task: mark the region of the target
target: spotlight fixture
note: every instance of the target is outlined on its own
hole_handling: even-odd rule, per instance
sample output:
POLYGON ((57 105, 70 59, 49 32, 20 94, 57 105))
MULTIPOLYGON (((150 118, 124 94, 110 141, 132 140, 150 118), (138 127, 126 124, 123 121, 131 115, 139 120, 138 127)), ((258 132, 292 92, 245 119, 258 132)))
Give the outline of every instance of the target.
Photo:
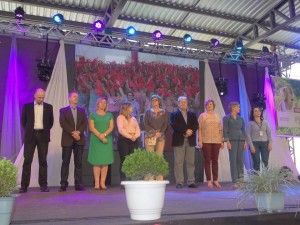
POLYGON ((48 82, 51 78, 53 66, 49 59, 43 59, 37 64, 38 72, 38 76, 39 80, 46 82, 48 82))
POLYGON ((21 7, 17 7, 14 12, 15 12, 15 18, 20 20, 24 19, 24 16, 25 12, 23 8, 21 7))
POLYGON ((127 37, 128 36, 135 36, 137 31, 136 30, 133 26, 129 26, 126 30, 127 37))
POLYGON ((241 53, 244 52, 244 47, 242 39, 238 39, 235 44, 235 47, 236 51, 241 53))
POLYGON ((188 34, 185 34, 183 38, 184 43, 187 44, 191 43, 192 41, 192 36, 188 34))
POLYGON ((269 47, 263 46, 262 49, 262 53, 264 54, 268 54, 270 52, 268 48, 269 47))
POLYGON ((58 13, 59 14, 55 14, 52 18, 52 22, 57 25, 58 25, 58 26, 62 24, 64 20, 64 16, 62 14, 58 13))
POLYGON ((153 39, 154 41, 158 41, 163 39, 163 34, 160 32, 162 31, 156 30, 153 32, 153 39))
POLYGON ((221 77, 218 78, 217 79, 216 77, 215 82, 219 95, 222 96, 223 96, 227 95, 228 91, 228 79, 221 77))
POLYGON ((101 32, 103 31, 105 27, 104 23, 100 20, 98 20, 93 23, 93 27, 96 31, 101 32))
POLYGON ((219 60, 219 78, 215 78, 215 81, 216 87, 220 96, 224 96, 227 95, 228 91, 228 79, 226 79, 222 77, 221 64, 221 57, 219 60))
POLYGON ((261 110, 262 111, 266 109, 266 104, 265 102, 266 98, 264 94, 260 92, 260 83, 258 69, 258 63, 256 63, 256 75, 257 83, 256 81, 257 85, 257 91, 254 95, 254 97, 252 101, 253 105, 260 108, 261 110))
POLYGON ((220 44, 219 40, 218 40, 214 38, 210 40, 211 44, 211 48, 216 48, 220 46, 220 44))

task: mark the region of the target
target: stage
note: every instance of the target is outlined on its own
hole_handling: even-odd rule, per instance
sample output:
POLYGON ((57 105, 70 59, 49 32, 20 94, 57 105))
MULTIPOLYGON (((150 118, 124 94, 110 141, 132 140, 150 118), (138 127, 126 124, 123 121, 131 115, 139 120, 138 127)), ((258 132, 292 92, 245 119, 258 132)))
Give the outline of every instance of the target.
POLYGON ((289 190, 285 202, 285 209, 279 213, 264 213, 260 214, 256 209, 254 199, 250 199, 246 201, 242 208, 237 206, 238 201, 237 192, 233 187, 231 183, 222 183, 222 188, 216 188, 210 189, 206 187, 206 183, 201 183, 197 189, 189 189, 185 187, 182 189, 176 189, 174 184, 167 186, 164 206, 161 219, 159 220, 147 222, 131 220, 129 214, 126 203, 125 194, 125 190, 121 189, 119 185, 108 186, 109 189, 105 191, 94 190, 93 187, 87 187, 85 192, 76 192, 73 187, 69 187, 66 192, 58 192, 58 187, 50 187, 50 193, 44 193, 40 192, 39 188, 29 188, 27 193, 19 195, 16 200, 15 208, 11 224, 42 225, 65 225, 69 224, 76 225, 110 224, 115 225, 143 224, 160 225, 172 224, 177 225, 212 224, 216 225, 251 224, 276 224, 281 225, 285 223, 292 224, 300 224, 299 208, 300 190, 300 184, 293 190, 289 190))

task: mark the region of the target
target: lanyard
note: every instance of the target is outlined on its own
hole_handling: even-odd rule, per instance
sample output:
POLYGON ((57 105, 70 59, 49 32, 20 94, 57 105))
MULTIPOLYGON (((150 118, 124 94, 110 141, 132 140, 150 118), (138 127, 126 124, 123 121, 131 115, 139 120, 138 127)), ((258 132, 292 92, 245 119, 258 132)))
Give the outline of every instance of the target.
POLYGON ((260 124, 255 121, 255 122, 258 126, 261 131, 262 126, 262 122, 261 120, 260 124))

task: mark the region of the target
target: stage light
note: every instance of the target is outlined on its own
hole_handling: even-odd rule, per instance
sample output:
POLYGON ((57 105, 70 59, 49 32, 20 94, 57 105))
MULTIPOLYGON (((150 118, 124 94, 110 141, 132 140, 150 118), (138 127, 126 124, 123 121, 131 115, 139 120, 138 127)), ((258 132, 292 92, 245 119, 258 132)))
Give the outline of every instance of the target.
POLYGON ((236 51, 241 52, 239 53, 244 52, 244 47, 242 39, 240 39, 236 41, 235 45, 236 51))
POLYGON ((21 7, 17 7, 14 12, 15 12, 15 18, 20 20, 24 19, 24 16, 25 12, 23 8, 21 7))
POLYGON ((218 77, 220 78, 216 78, 215 81, 216 86, 219 94, 220 96, 224 96, 227 95, 228 91, 228 80, 222 77, 218 77))
POLYGON ((210 40, 211 44, 211 48, 215 48, 220 46, 220 44, 219 40, 218 40, 214 38, 210 40))
POLYGON ((62 14, 58 13, 59 14, 55 14, 52 18, 52 22, 57 25, 58 25, 58 26, 62 24, 64 20, 64 16, 62 14))
POLYGON ((133 26, 129 26, 126 30, 126 34, 129 36, 135 36, 137 31, 136 30, 133 26))
POLYGON ((270 52, 268 48, 269 47, 263 46, 262 49, 262 53, 264 54, 268 54, 270 52))
POLYGON ((100 20, 98 20, 94 22, 93 25, 94 29, 99 32, 102 32, 103 31, 105 27, 104 23, 100 20))
POLYGON ((156 41, 164 39, 163 38, 163 36, 161 32, 162 31, 156 30, 153 32, 153 40, 156 41))
POLYGON ((188 34, 185 34, 183 38, 184 43, 187 44, 191 43, 192 41, 192 36, 188 34))
POLYGON ((51 62, 47 59, 43 59, 37 64, 38 70, 38 77, 41 81, 45 81, 46 82, 50 81, 50 80, 52 73, 53 66, 51 62))

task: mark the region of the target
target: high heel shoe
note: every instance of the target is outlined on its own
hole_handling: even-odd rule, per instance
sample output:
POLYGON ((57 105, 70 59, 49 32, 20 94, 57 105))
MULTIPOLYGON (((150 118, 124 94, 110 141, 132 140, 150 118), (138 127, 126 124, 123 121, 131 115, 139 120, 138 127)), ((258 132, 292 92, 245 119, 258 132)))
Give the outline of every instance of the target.
POLYGON ((214 181, 213 184, 216 188, 221 188, 222 187, 219 183, 218 181, 214 181))
POLYGON ((208 181, 207 185, 209 188, 213 188, 213 185, 211 181, 208 181))

